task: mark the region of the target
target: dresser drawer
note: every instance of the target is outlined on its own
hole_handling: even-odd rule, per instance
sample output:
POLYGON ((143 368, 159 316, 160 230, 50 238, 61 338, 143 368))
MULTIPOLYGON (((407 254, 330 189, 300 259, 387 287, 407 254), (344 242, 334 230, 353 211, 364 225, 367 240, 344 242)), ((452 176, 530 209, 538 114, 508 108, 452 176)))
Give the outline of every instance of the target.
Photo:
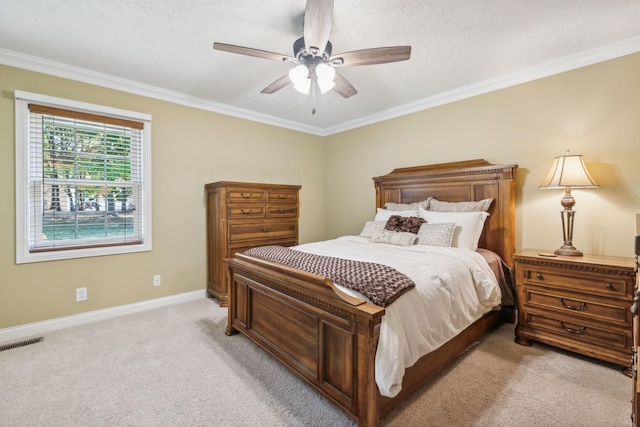
POLYGON ((266 202, 266 192, 262 190, 258 189, 248 188, 235 188, 228 191, 227 194, 227 201, 231 203, 238 202, 266 202))
POLYGON ((271 218, 280 218, 285 217, 298 218, 298 209, 296 205, 269 205, 267 209, 267 216, 271 218))
POLYGON ((228 205, 228 218, 232 219, 245 218, 260 218, 265 217, 266 209, 264 205, 255 204, 253 205, 247 205, 238 204, 234 205, 228 205))
POLYGON ((275 204, 298 204, 298 191, 275 190, 277 191, 268 191, 267 196, 267 202, 275 204))
MULTIPOLYGON (((583 321, 577 317, 569 318, 565 316, 555 316, 549 313, 526 312, 526 328, 533 334, 541 334, 537 336, 543 341, 545 336, 551 339, 555 336, 559 342, 563 342, 570 346, 572 341, 581 345, 591 346, 594 352, 618 351, 626 355, 630 354, 631 344, 631 329, 619 328, 610 328, 583 321)), ((629 362, 625 359, 625 364, 629 362)))
POLYGON ((611 275, 601 275, 596 273, 578 272, 572 271, 568 269, 555 269, 536 266, 518 265, 521 270, 525 284, 530 284, 565 289, 613 298, 619 298, 631 301, 633 285, 632 281, 624 278, 611 275))
MULTIPOLYGON (((234 254, 244 252, 252 248, 266 245, 259 241, 246 241, 244 242, 240 242, 233 244, 228 245, 226 257, 233 257, 234 254)), ((286 237, 282 239, 274 239, 267 242, 268 245, 275 245, 289 247, 294 246, 298 244, 297 239, 291 239, 290 237, 286 237)))
POLYGON ((297 221, 291 221, 266 222, 254 223, 230 223, 228 235, 230 242, 255 239, 272 238, 276 237, 297 236, 297 221))
POLYGON ((534 287, 525 286, 524 291, 524 304, 528 307, 537 308, 545 310, 550 309, 580 317, 603 322, 622 327, 630 327, 631 323, 631 313, 629 309, 629 303, 617 300, 590 297, 586 295, 534 287))

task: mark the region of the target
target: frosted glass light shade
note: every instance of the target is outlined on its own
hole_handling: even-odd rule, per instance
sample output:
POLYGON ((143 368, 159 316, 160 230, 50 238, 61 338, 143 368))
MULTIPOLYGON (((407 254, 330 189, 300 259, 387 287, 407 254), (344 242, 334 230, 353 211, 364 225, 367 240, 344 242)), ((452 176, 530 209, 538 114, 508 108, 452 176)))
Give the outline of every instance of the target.
POLYGON ((318 77, 319 80, 332 81, 335 77, 335 69, 327 64, 321 63, 317 65, 316 69, 316 73, 318 77))
POLYGON ((295 84, 301 83, 305 80, 309 79, 309 69, 305 65, 301 64, 289 70, 289 76, 291 81, 295 84))

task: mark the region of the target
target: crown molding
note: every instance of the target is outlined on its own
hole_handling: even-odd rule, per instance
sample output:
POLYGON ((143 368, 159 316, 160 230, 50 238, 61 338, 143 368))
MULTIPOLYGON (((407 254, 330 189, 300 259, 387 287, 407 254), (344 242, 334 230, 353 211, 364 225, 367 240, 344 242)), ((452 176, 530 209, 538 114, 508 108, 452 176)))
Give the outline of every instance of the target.
POLYGON ((539 79, 613 59, 635 53, 640 52, 640 35, 598 48, 585 51, 532 67, 475 83, 400 106, 325 129, 325 136, 357 128, 401 116, 447 104, 539 79))
POLYGON ((42 73, 139 95, 191 107, 323 137, 458 101, 542 78, 631 54, 640 52, 640 35, 605 46, 581 52, 536 66, 475 83, 394 108, 326 128, 315 127, 207 100, 145 84, 108 75, 0 48, 0 64, 42 73))
POLYGON ((223 104, 150 85, 105 74, 5 49, 0 49, 0 64, 32 71, 116 90, 208 111, 298 131, 310 134, 319 135, 323 134, 323 129, 299 123, 260 113, 223 104))

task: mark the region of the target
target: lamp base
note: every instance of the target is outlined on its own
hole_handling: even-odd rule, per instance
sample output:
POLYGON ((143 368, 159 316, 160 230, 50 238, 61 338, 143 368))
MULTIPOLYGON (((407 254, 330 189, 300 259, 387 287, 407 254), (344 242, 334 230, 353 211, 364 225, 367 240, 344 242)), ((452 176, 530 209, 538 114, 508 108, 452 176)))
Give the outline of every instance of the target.
POLYGON ((567 256, 583 256, 583 253, 575 248, 574 246, 567 245, 563 245, 563 246, 555 250, 554 252, 556 255, 567 256))

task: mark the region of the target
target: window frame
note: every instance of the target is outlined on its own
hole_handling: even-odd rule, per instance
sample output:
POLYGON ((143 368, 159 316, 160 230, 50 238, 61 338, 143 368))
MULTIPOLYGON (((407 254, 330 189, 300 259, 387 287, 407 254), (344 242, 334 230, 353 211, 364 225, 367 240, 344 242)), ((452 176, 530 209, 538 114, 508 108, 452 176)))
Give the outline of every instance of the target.
POLYGON ((152 250, 151 217, 151 115, 127 110, 55 97, 16 90, 14 95, 15 99, 16 200, 16 264, 33 262, 80 258, 148 251, 152 250), (142 206, 138 208, 142 209, 142 242, 133 244, 129 243, 92 247, 62 248, 54 250, 30 251, 30 230, 31 224, 30 215, 32 211, 29 187, 29 171, 31 166, 29 132, 29 103, 118 119, 137 121, 143 123, 142 150, 142 206))

